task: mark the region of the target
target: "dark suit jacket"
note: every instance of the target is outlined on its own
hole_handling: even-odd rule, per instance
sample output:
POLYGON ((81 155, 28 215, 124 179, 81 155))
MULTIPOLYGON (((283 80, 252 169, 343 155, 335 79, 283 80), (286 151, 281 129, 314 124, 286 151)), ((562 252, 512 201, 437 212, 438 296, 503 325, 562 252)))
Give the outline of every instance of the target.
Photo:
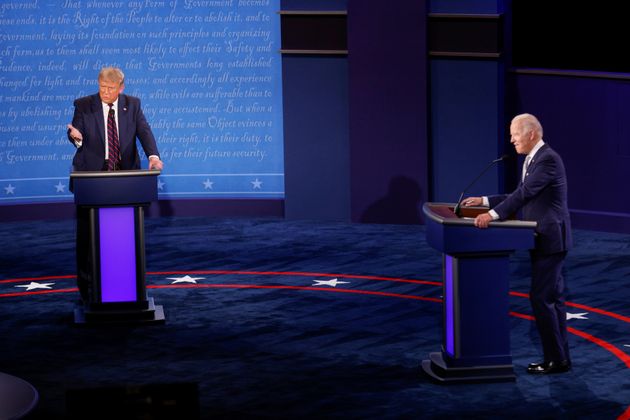
POLYGON ((488 197, 490 206, 503 220, 520 210, 522 220, 537 221, 535 250, 543 254, 549 254, 566 251, 572 246, 571 225, 567 202, 567 181, 565 169, 562 158, 546 144, 538 150, 528 168, 526 176, 515 191, 508 195, 498 195, 488 197))
MULTIPOLYGON (((83 145, 77 149, 73 161, 73 169, 79 171, 98 171, 103 170, 105 155, 106 130, 105 126, 101 100, 99 94, 78 98, 74 103, 75 108, 72 125, 83 134, 83 145)), ((140 169, 140 161, 137 148, 136 138, 138 138, 147 157, 151 155, 159 156, 158 150, 155 139, 143 113, 141 107, 140 99, 132 96, 121 94, 118 100, 118 123, 121 158, 120 168, 124 170, 140 169)), ((68 136, 69 140, 74 144, 73 140, 68 136)))

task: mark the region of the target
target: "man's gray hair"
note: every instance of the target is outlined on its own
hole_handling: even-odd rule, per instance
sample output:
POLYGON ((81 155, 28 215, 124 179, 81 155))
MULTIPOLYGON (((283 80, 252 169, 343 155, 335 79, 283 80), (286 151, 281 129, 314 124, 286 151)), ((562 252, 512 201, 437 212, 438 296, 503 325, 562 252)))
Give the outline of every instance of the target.
POLYGON ((524 113, 518 115, 513 118, 512 123, 518 123, 521 132, 526 132, 533 131, 539 133, 539 138, 543 138, 543 129, 541 124, 537 118, 533 114, 524 113))

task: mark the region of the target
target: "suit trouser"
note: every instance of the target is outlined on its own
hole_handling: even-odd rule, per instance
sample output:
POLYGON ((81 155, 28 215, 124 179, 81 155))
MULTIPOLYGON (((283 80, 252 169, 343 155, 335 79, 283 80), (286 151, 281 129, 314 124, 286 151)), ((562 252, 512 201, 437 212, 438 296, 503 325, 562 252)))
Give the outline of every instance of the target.
POLYGON ((530 252, 532 267, 532 278, 530 294, 530 300, 538 331, 541 338, 545 361, 570 361, 568 342, 568 336, 566 324, 566 314, 564 294, 564 279, 562 275, 562 270, 567 251, 551 254, 541 254, 534 250, 530 252))

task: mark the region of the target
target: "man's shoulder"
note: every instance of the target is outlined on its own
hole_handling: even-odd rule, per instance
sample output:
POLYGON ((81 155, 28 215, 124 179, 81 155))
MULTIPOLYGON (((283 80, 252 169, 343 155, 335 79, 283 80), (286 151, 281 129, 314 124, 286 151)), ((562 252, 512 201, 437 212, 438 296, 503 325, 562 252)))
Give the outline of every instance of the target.
POLYGON ((123 103, 125 105, 136 105, 140 104, 140 98, 134 96, 123 94, 122 93, 119 97, 119 101, 123 103))
POLYGON ((556 160, 562 161, 562 159, 558 152, 555 151, 549 144, 545 144, 536 154, 535 159, 538 158, 539 160, 543 159, 556 160))
POLYGON ((98 94, 94 94, 92 95, 85 96, 79 98, 74 101, 75 106, 90 106, 94 101, 98 99, 98 94))
POLYGON ((554 168, 554 171, 560 175, 565 176, 565 166, 562 157, 556 151, 546 144, 539 151, 536 155, 535 160, 537 160, 539 164, 550 168, 554 168))

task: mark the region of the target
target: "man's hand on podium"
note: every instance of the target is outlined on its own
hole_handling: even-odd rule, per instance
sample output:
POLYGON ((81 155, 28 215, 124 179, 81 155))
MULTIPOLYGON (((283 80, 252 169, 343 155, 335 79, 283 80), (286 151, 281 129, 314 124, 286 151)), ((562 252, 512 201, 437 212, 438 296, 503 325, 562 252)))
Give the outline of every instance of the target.
POLYGON ((493 219, 492 217, 488 212, 480 214, 475 218, 474 223, 474 225, 479 228, 486 228, 488 227, 490 222, 494 220, 493 219))
MULTIPOLYGON (((488 212, 477 215, 474 221, 474 225, 479 228, 487 228, 490 222, 494 220, 497 217, 496 214, 494 219, 493 215, 488 212)), ((484 203, 484 197, 468 197, 461 201, 464 207, 471 207, 488 206, 488 202, 484 203)))
POLYGON ((462 205, 466 207, 477 206, 481 206, 483 205, 483 201, 482 197, 468 197, 463 200, 462 201, 462 205))
POLYGON ((163 163, 158 156, 151 156, 149 159, 149 169, 162 170, 163 168, 163 163))

